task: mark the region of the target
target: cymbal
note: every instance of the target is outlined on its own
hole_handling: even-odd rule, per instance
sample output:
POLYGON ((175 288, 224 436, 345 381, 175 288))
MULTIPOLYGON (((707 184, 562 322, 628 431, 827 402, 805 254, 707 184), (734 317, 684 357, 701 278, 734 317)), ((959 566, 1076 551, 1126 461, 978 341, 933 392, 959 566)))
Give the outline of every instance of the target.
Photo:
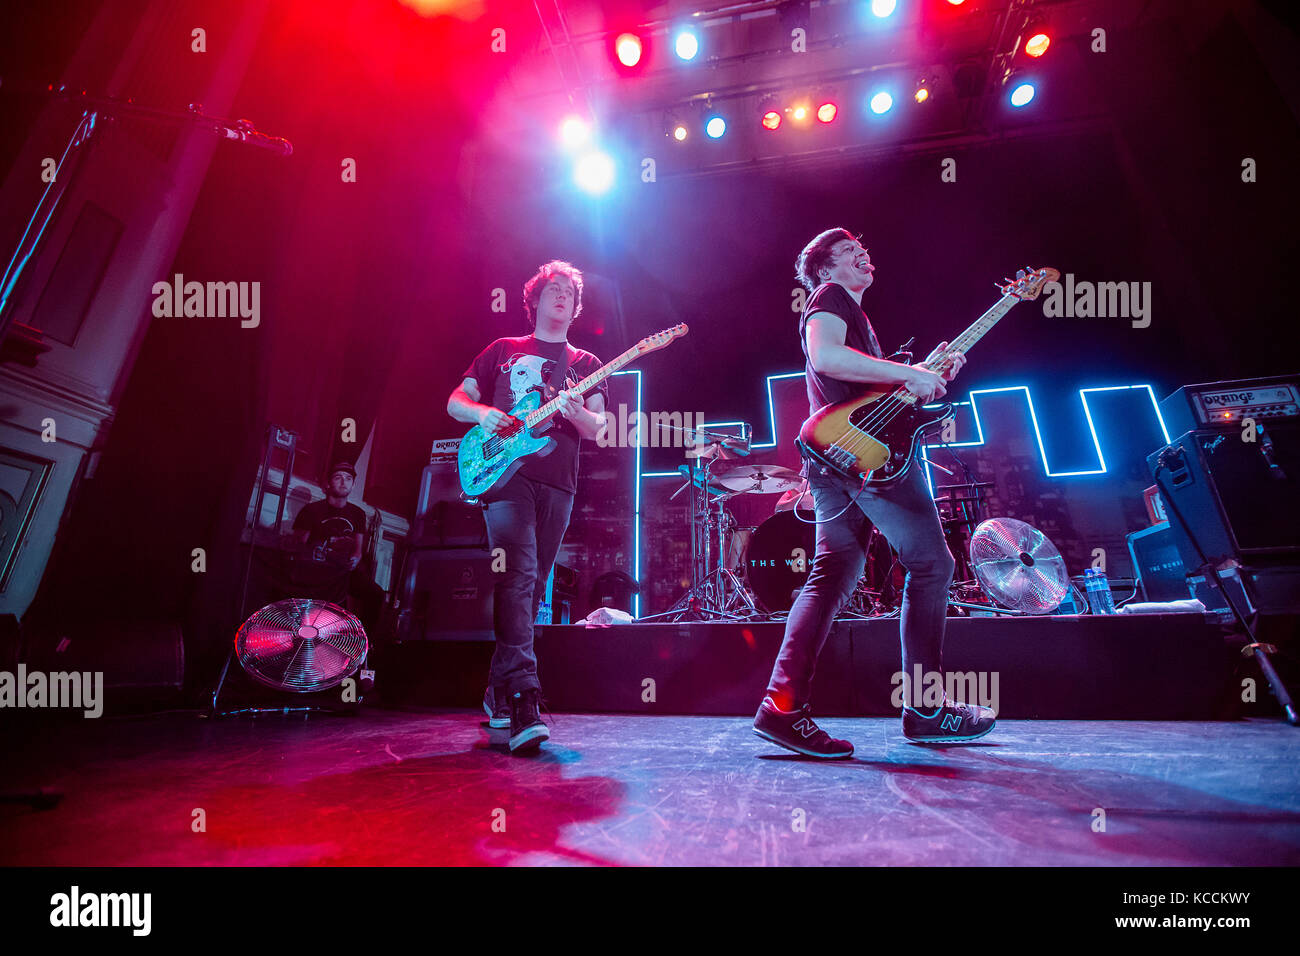
POLYGON ((731 460, 743 458, 749 456, 749 449, 742 445, 734 444, 730 439, 722 442, 716 442, 701 446, 685 449, 685 455, 689 458, 706 459, 731 460))
POLYGON ((782 493, 798 488, 803 480, 799 474, 791 469, 775 465, 737 465, 717 471, 712 479, 723 487, 739 492, 763 494, 782 493))

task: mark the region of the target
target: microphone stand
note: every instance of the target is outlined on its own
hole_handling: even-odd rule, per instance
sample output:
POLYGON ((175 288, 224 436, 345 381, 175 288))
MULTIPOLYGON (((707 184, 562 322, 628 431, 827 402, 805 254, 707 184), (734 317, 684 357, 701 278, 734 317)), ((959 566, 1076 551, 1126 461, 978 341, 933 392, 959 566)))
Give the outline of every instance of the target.
MULTIPOLYGON (((266 149, 283 156, 292 155, 293 147, 289 140, 261 133, 247 119, 227 120, 205 114, 201 104, 189 104, 186 110, 165 110, 137 105, 130 99, 89 95, 83 90, 79 93, 61 85, 57 88, 51 85, 42 93, 56 99, 83 105, 83 113, 60 157, 45 191, 39 199, 15 250, 0 280, 0 343, 4 340, 12 322, 11 297, 26 267, 34 256, 49 225, 67 190, 82 149, 91 139, 100 120, 110 121, 122 118, 131 118, 177 126, 192 125, 209 131, 222 138, 266 149), (64 175, 64 167, 70 159, 74 168, 64 175)), ((37 351, 49 350, 38 346, 37 351)))

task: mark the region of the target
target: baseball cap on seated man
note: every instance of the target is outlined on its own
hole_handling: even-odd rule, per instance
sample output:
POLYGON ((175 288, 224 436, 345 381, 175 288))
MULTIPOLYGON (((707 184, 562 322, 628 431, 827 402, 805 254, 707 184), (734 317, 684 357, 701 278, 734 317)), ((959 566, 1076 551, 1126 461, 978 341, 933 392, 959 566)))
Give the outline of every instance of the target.
POLYGON ((355 480, 357 474, 355 469, 351 463, 346 461, 339 461, 329 471, 327 478, 332 479, 334 475, 341 471, 348 474, 355 480))

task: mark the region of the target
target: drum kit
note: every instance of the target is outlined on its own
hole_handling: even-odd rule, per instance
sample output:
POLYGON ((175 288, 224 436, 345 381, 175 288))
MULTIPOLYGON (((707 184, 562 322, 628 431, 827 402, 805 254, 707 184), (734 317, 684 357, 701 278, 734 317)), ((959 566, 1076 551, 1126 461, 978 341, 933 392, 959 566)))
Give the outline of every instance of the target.
MULTIPOLYGON (((670 609, 639 620, 696 621, 768 620, 788 614, 811 569, 815 550, 815 525, 806 481, 797 471, 777 465, 749 463, 751 428, 744 423, 739 437, 700 429, 682 429, 689 433, 688 463, 679 469, 685 481, 671 497, 687 492, 691 549, 689 586, 670 609), (730 504, 741 496, 765 496, 778 495, 772 515, 753 527, 740 526, 730 504)), ((884 538, 872 527, 866 572, 841 616, 869 617, 897 612, 902 576, 884 538)))

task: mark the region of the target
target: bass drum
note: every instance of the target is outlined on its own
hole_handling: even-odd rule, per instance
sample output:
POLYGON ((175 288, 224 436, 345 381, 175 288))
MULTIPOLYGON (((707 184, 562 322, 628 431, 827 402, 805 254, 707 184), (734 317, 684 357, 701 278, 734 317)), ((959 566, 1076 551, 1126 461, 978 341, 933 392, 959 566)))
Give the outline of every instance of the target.
POLYGON ((753 531, 746 550, 743 568, 747 582, 761 608, 769 613, 789 612, 798 592, 803 586, 811 569, 815 548, 815 525, 798 520, 793 511, 783 511, 765 520, 753 531))

